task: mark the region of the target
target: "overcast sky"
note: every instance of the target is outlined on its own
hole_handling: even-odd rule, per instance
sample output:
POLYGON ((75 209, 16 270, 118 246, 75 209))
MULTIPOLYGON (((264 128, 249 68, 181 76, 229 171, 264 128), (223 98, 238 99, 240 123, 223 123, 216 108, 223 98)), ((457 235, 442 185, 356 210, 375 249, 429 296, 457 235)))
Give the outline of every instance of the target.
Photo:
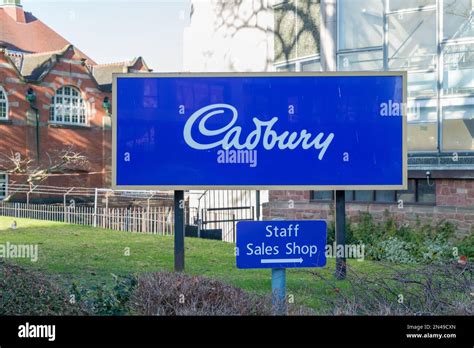
POLYGON ((182 67, 182 52, 183 28, 189 24, 189 16, 190 4, 189 0, 65 0, 23 0, 22 3, 25 11, 32 13, 97 62, 106 63, 129 60, 137 56, 143 56, 150 68, 156 71, 180 71, 182 67))

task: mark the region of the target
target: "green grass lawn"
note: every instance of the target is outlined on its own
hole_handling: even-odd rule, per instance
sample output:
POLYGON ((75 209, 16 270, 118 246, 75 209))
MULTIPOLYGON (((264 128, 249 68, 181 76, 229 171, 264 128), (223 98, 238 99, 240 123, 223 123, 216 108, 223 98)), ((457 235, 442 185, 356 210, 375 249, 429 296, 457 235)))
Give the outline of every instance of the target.
MULTIPOLYGON (((73 282, 85 287, 112 282, 112 274, 125 275, 173 269, 173 237, 123 232, 45 221, 0 217, 0 244, 10 243, 15 244, 39 244, 39 258, 36 263, 26 259, 12 259, 7 261, 46 272, 56 276, 67 286, 73 282), (9 229, 13 220, 17 221, 18 226, 16 230, 9 229), (130 256, 124 255, 127 247, 130 251, 130 256)), ((261 293, 269 293, 271 289, 271 270, 240 270, 235 267, 234 245, 218 241, 202 240, 194 238, 185 238, 185 251, 186 273, 212 277, 249 291, 261 293)), ((333 287, 323 281, 315 279, 307 270, 288 269, 287 274, 287 293, 293 295, 295 303, 317 309, 325 305, 319 296, 334 293, 333 287)), ((376 272, 380 267, 376 262, 349 260, 349 267, 365 272, 376 272)), ((325 276, 331 278, 334 271, 335 259, 329 259, 326 268, 318 270, 325 276)), ((338 281, 338 287, 344 290, 348 285, 345 281, 338 281)))

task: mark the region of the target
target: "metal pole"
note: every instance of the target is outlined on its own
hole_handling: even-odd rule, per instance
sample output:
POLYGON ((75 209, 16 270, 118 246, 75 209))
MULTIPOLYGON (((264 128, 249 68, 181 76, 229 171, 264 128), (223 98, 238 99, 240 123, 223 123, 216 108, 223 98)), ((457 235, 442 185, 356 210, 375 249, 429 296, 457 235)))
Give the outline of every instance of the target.
POLYGON ((345 248, 345 191, 335 191, 336 207, 336 213, 335 217, 336 221, 335 229, 336 249, 336 265, 335 276, 337 280, 342 280, 346 278, 346 260, 345 255, 339 257, 338 249, 341 248, 344 252, 345 248))
POLYGON ((39 111, 40 110, 35 107, 34 108, 32 107, 35 112, 36 126, 36 148, 37 160, 39 163, 40 159, 40 126, 39 111))
POLYGON ((64 208, 64 212, 63 221, 66 222, 67 210, 67 205, 66 207, 67 201, 67 195, 73 191, 75 189, 73 188, 69 189, 64 195, 63 204, 64 208))
MULTIPOLYGON (((437 120, 438 124, 437 131, 438 139, 437 144, 438 152, 441 156, 441 141, 443 138, 443 105, 441 97, 442 97, 444 77, 444 72, 442 68, 438 68, 437 77, 437 120)), ((443 40, 444 20, 444 0, 437 0, 437 7, 438 25, 436 38, 437 44, 437 61, 438 67, 444 67, 444 56, 442 50, 441 41, 443 40)))
POLYGON ((174 268, 176 272, 184 271, 185 267, 184 250, 184 233, 185 235, 184 226, 184 191, 180 190, 174 192, 174 256, 174 268))
POLYGON ((389 10, 389 0, 384 0, 383 3, 383 68, 384 72, 389 70, 389 66, 388 61, 389 61, 388 52, 388 19, 387 14, 389 10))
POLYGON ((94 210, 93 223, 93 227, 97 227, 97 213, 98 195, 98 190, 99 189, 95 188, 94 203, 94 210))
POLYGON ((232 242, 235 243, 236 243, 236 224, 235 213, 233 213, 232 216, 232 225, 233 229, 232 231, 233 233, 232 238, 232 242))
POLYGON ((272 269, 272 299, 273 315, 287 315, 286 300, 286 269, 282 268, 278 268, 276 269, 272 269))
POLYGON ((256 220, 259 221, 260 221, 260 192, 258 189, 256 192, 256 220))

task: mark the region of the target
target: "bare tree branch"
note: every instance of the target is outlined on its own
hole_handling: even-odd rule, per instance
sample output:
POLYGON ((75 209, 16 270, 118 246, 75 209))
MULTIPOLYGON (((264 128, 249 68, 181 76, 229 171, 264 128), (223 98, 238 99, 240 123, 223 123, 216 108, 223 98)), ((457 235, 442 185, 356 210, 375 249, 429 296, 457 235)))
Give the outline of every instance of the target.
MULTIPOLYGON (((22 157, 20 153, 11 151, 10 156, 4 155, 0 156, 0 167, 6 173, 10 175, 21 175, 26 176, 22 184, 27 184, 31 187, 37 185, 46 180, 53 174, 62 174, 70 172, 84 171, 88 171, 90 166, 89 159, 85 156, 78 152, 74 152, 72 146, 65 149, 61 149, 50 153, 44 153, 48 157, 47 166, 43 163, 38 164, 35 160, 28 157, 22 157)), ((18 193, 18 190, 12 190, 4 200, 9 201, 14 195, 18 193)))

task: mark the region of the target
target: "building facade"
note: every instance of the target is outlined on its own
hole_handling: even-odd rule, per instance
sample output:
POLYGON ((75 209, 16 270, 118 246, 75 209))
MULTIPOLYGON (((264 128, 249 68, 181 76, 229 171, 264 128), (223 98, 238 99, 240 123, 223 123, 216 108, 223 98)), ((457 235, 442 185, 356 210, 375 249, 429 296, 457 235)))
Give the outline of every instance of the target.
POLYGON ((190 25, 184 30, 183 45, 183 71, 194 72, 261 71, 271 70, 273 66, 273 8, 267 0, 257 1, 234 1, 206 0, 204 1, 192 1, 190 25))
POLYGON ((110 64, 98 64, 30 13, 24 11, 19 0, 14 1, 4 0, 0 6, 0 200, 14 192, 18 185, 28 184, 28 176, 24 171, 26 167, 51 170, 46 180, 41 181, 41 185, 64 187, 107 187, 110 183, 111 149, 111 119, 110 115, 112 76, 112 72, 143 72, 149 70, 142 58, 137 58, 132 61, 110 64), (72 162, 58 170, 56 165, 65 151, 87 157, 87 163, 72 162))
MULTIPOLYGON (((231 41, 240 28, 231 27, 220 9, 224 1, 211 1, 211 5, 206 4, 206 11, 215 15, 203 25, 192 18, 189 33, 205 32, 208 39, 200 43, 201 63, 197 65, 189 64, 188 70, 213 71, 211 62, 220 59, 219 67, 225 71, 368 71, 408 70, 408 172, 409 182, 407 191, 346 191, 347 213, 355 219, 359 212, 370 212, 374 217, 382 219, 391 216, 400 221, 412 223, 448 221, 453 222, 462 233, 471 233, 474 227, 474 0, 245 0, 241 1, 225 1, 227 10, 235 17, 254 18, 260 15, 266 19, 263 24, 244 20, 246 31, 266 32, 247 43, 247 47, 258 45, 267 49, 243 51, 231 41), (248 63, 241 68, 229 63, 241 56, 234 57, 233 52, 246 55, 248 63), (216 50, 217 44, 220 49, 225 46, 225 52, 216 50), (263 59, 270 63, 262 66, 263 59)), ((265 218, 334 219, 333 191, 269 191, 269 204, 264 205, 263 213, 265 218)), ((196 0, 193 13, 198 13, 202 3, 196 0)))

